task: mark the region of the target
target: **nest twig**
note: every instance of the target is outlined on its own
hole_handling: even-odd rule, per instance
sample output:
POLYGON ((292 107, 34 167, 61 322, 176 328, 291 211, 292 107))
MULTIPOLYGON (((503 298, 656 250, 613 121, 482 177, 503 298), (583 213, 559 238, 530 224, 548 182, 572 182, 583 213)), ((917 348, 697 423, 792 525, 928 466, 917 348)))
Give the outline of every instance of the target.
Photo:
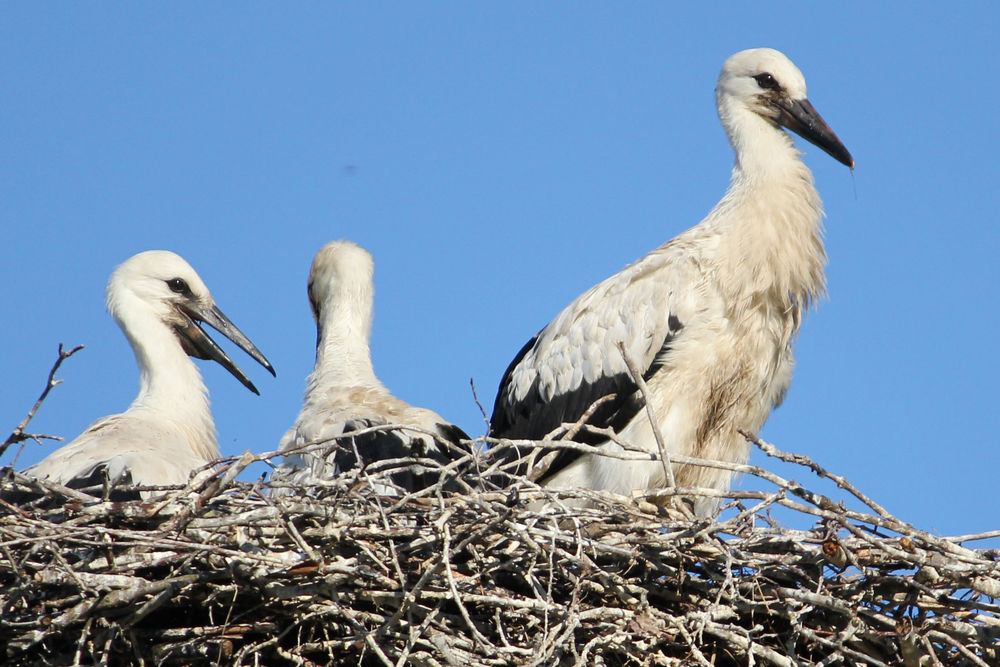
POLYGON ((28 440, 34 440, 40 444, 42 439, 46 439, 60 441, 62 437, 42 434, 34 434, 25 432, 25 428, 33 418, 53 388, 61 384, 62 380, 54 378, 56 373, 64 361, 83 348, 82 344, 66 350, 61 342, 58 348, 58 356, 48 375, 45 387, 36 401, 25 417, 11 433, 0 446, 0 456, 2 456, 10 446, 28 440))
MULTIPOLYGON (((769 490, 740 492, 666 487, 627 499, 598 492, 545 490, 521 475, 509 449, 532 457, 536 442, 489 441, 490 453, 476 451, 434 472, 435 485, 417 492, 378 496, 404 467, 425 473, 434 461, 384 460, 303 489, 284 481, 236 482, 249 463, 277 458, 277 452, 239 457, 202 471, 184 488, 157 488, 143 500, 117 502, 108 488, 83 491, 5 471, 0 476, 0 653, 6 664, 239 664, 508 665, 978 665, 1000 665, 1000 550, 966 548, 960 543, 1000 537, 1000 530, 956 537, 937 537, 899 520, 842 476, 831 473, 805 456, 788 454, 745 434, 765 455, 800 466, 846 491, 849 497, 835 500, 758 466, 736 465, 673 456, 669 463, 718 467, 759 479, 769 490), (723 505, 713 519, 692 519, 687 505, 708 495, 723 505)), ((625 460, 657 457, 617 440, 623 451, 612 454, 568 440, 588 426, 582 421, 555 430, 544 442, 545 450, 577 449, 625 460)), ((61 348, 44 393, 3 446, 34 437, 23 431, 52 387, 59 364, 73 353, 61 348)), ((303 448, 323 451, 339 444, 326 441, 303 448)))
MULTIPOLYGON (((1000 531, 952 538, 933 536, 896 518, 856 489, 804 457, 793 457, 755 440, 764 453, 802 465, 848 489, 863 507, 857 510, 755 466, 731 466, 736 471, 759 477, 771 490, 721 493, 724 507, 717 519, 695 519, 665 507, 673 497, 718 494, 698 489, 667 489, 632 499, 591 492, 547 491, 522 478, 503 490, 490 484, 503 474, 494 454, 474 453, 443 471, 436 485, 417 493, 376 496, 409 461, 383 462, 307 489, 285 488, 273 494, 268 484, 234 481, 235 470, 260 457, 246 456, 161 498, 116 503, 68 496, 17 475, 8 475, 2 490, 46 491, 37 502, 0 508, 0 638, 10 664, 188 664, 202 660, 224 664, 531 665, 744 665, 748 664, 995 665, 1000 661, 1000 553, 957 543, 1000 535, 1000 531), (771 515, 779 507, 791 520, 780 526, 771 515)), ((494 450, 530 443, 497 441, 494 450)))

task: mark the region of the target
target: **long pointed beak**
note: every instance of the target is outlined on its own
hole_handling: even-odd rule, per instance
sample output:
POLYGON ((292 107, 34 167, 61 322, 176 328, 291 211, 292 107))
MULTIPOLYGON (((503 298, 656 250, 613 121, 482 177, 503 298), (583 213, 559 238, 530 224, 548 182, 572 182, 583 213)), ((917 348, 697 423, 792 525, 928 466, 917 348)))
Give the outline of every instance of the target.
POLYGON ((215 361, 224 367, 252 392, 259 395, 259 391, 245 374, 200 326, 197 321, 204 322, 231 340, 275 376, 274 368, 254 344, 222 312, 215 304, 207 309, 196 309, 187 305, 180 310, 184 315, 185 325, 176 328, 181 337, 186 351, 192 356, 215 361))
POLYGON ((854 161, 850 153, 812 105, 807 99, 793 100, 787 98, 780 101, 776 105, 780 111, 778 121, 782 125, 822 149, 841 163, 853 169, 854 161))

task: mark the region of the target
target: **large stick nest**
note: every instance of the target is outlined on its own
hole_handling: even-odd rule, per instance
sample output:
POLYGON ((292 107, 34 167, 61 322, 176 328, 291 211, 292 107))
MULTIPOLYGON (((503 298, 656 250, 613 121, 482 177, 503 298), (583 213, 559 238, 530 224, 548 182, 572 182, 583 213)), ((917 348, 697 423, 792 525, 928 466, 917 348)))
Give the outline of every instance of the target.
POLYGON ((45 491, 43 498, 18 506, 0 500, 0 640, 10 664, 221 664, 614 665, 731 664, 1000 665, 1000 552, 966 548, 957 543, 1000 533, 944 539, 911 527, 805 457, 791 457, 755 440, 765 452, 802 465, 846 490, 856 510, 754 466, 732 466, 737 471, 763 480, 771 490, 729 492, 717 519, 695 519, 676 498, 696 490, 666 490, 636 498, 542 490, 523 477, 501 490, 487 482, 499 478, 489 455, 475 453, 445 470, 438 484, 418 493, 378 497, 398 461, 373 465, 307 491, 233 480, 255 457, 246 455, 180 489, 130 501, 113 502, 6 472, 2 489, 45 491), (771 518, 772 512, 792 517, 782 527, 771 518))

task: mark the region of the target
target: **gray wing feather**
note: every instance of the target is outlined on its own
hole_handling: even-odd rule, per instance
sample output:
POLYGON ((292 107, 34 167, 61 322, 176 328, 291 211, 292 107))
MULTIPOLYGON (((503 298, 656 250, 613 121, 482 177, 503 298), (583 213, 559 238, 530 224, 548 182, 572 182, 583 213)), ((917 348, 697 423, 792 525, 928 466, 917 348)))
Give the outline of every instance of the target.
MULTIPOLYGON (((599 409, 590 421, 592 425, 620 430, 643 406, 617 344, 622 342, 629 356, 647 379, 667 362, 669 350, 689 319, 696 313, 695 296, 701 277, 696 265, 685 260, 666 246, 637 262, 578 297, 520 351, 502 378, 490 424, 493 437, 540 439, 562 424, 576 422, 595 401, 613 392, 617 397, 599 409)), ((567 452, 550 467, 549 475, 568 464, 575 456, 567 452)), ((577 439, 588 440, 586 434, 577 439)))

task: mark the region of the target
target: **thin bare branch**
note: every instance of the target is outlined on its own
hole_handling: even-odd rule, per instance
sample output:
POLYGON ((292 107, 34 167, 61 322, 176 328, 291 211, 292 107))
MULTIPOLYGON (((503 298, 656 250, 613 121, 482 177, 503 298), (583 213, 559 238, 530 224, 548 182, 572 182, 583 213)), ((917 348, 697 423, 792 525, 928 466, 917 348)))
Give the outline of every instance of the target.
POLYGON ((48 375, 45 387, 40 395, 26 416, 11 433, 0 447, 0 457, 12 445, 29 439, 39 441, 44 439, 53 440, 63 440, 58 436, 26 433, 24 430, 36 414, 52 389, 63 382, 61 379, 55 379, 55 375, 63 362, 85 346, 79 345, 69 350, 65 350, 61 342, 58 349, 58 356, 48 375))
MULTIPOLYGON (((957 542, 995 538, 1000 530, 948 538, 917 529, 885 511, 841 476, 821 472, 844 489, 845 498, 825 496, 761 467, 674 457, 674 464, 709 465, 758 478, 764 490, 665 488, 633 499, 596 491, 550 490, 513 475, 510 489, 486 490, 477 477, 494 469, 494 453, 470 452, 445 467, 430 488, 406 493, 391 478, 418 463, 405 459, 382 461, 306 488, 236 481, 240 469, 264 456, 247 454, 206 467, 188 484, 151 501, 111 502, 14 474, 0 481, 0 490, 34 490, 45 499, 18 507, 0 502, 0 642, 10 663, 248 664, 348 665, 636 665, 1000 665, 1000 551, 964 548, 957 542), (716 496, 725 509, 712 519, 692 519, 648 501, 676 496, 716 496), (847 509, 844 499, 861 498, 867 510, 847 509), (444 488, 457 478, 464 493, 444 488)), ((499 451, 506 447, 579 448, 601 456, 606 453, 565 439, 537 442, 493 440, 499 451)), ((768 447, 763 450, 810 472, 820 470, 813 461, 768 447)), ((653 455, 622 444, 610 458, 650 460, 653 455)))
POLYGON ((647 414, 658 448, 667 486, 672 487, 676 486, 671 459, 659 428, 659 422, 650 399, 650 394, 643 375, 628 354, 623 343, 619 342, 618 348, 633 380, 637 385, 642 396, 647 414))

